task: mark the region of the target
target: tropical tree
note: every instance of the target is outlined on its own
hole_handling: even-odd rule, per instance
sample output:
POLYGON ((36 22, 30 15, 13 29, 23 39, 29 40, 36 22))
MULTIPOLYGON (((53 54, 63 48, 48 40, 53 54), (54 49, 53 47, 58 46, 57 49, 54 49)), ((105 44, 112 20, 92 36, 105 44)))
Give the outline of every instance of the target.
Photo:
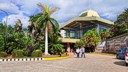
POLYGON ((101 32, 100 37, 101 35, 101 40, 103 41, 107 40, 106 39, 109 35, 109 30, 105 29, 101 32))
POLYGON ((113 36, 117 36, 128 32, 128 8, 126 9, 125 10, 125 11, 117 17, 117 19, 112 27, 111 27, 110 31, 111 33, 110 34, 113 38, 113 36))
POLYGON ((7 47, 7 29, 6 31, 7 27, 7 25, 4 21, 4 24, 0 24, 0 36, 3 36, 1 37, 4 42, 4 49, 8 48, 7 47))
POLYGON ((99 42, 100 40, 100 36, 98 32, 97 33, 97 29, 93 28, 95 29, 89 30, 85 33, 83 38, 82 39, 85 43, 85 47, 88 47, 90 50, 91 51, 93 52, 95 49, 95 48, 99 42))
POLYGON ((1 50, 4 51, 8 49, 8 44, 7 40, 8 42, 7 38, 9 38, 6 36, 9 36, 11 34, 13 34, 14 30, 14 28, 13 27, 9 25, 9 26, 6 26, 5 22, 4 24, 0 23, 0 52, 1 50), (7 27, 7 31, 8 31, 7 35, 6 34, 5 36, 5 31, 6 27, 7 27))
POLYGON ((4 27, 5 25, 1 23, 0 24, 0 35, 2 35, 3 37, 4 33, 4 27))
POLYGON ((4 49, 4 26, 1 22, 0 24, 0 51, 3 51, 4 49))
POLYGON ((4 40, 1 34, 0 37, 0 51, 3 51, 4 49, 4 40))
POLYGON ((14 32, 14 28, 10 25, 9 24, 7 28, 7 32, 8 34, 6 35, 13 34, 14 32))
POLYGON ((85 44, 83 40, 79 40, 81 41, 77 41, 75 44, 75 48, 82 48, 80 47, 85 46, 85 44))
POLYGON ((61 41, 59 38, 60 37, 59 32, 60 30, 58 26, 57 28, 53 30, 49 33, 49 38, 48 36, 49 40, 49 53, 54 54, 59 54, 63 53, 64 49, 62 48, 64 47, 61 43, 60 45, 61 41))
POLYGON ((41 28, 42 26, 42 30, 45 30, 45 55, 48 55, 48 27, 49 29, 49 33, 51 29, 50 27, 54 28, 53 29, 57 28, 55 27, 59 25, 58 24, 57 21, 53 18, 50 17, 52 13, 53 14, 57 9, 58 11, 58 8, 53 8, 50 10, 49 6, 46 5, 45 7, 43 4, 39 3, 38 6, 42 9, 43 13, 44 14, 39 17, 38 18, 36 22, 41 28))
POLYGON ((125 11, 117 17, 117 20, 115 22, 119 24, 127 24, 128 26, 128 8, 126 9, 125 10, 125 11))
POLYGON ((36 23, 36 21, 38 18, 39 17, 43 14, 41 13, 35 15, 30 17, 30 22, 28 26, 28 31, 29 35, 28 33, 29 36, 32 40, 32 46, 36 47, 35 48, 35 49, 39 49, 40 47, 41 41, 43 38, 44 32, 41 31, 41 26, 40 25, 36 23))
MULTIPOLYGON (((56 20, 51 19, 52 23, 57 24, 54 26, 55 27, 50 29, 50 27, 48 27, 48 35, 49 33, 48 38, 48 43, 49 41, 48 46, 49 47, 48 52, 51 54, 57 54, 62 53, 63 49, 63 45, 59 43, 61 43, 61 40, 59 39, 60 35, 60 32, 59 25, 56 20)), ((37 24, 36 21, 42 14, 43 16, 43 13, 38 13, 40 14, 37 14, 33 16, 30 17, 30 23, 28 27, 29 35, 31 39, 31 36, 34 36, 34 40, 36 40, 34 42, 35 46, 40 47, 42 48, 40 48, 43 52, 45 50, 44 47, 45 46, 44 43, 44 31, 40 29, 44 29, 40 26, 39 25, 41 24, 37 24), (42 38, 38 39, 38 36, 42 38), (38 45, 39 43, 40 45, 41 46, 38 45)))
POLYGON ((22 28, 22 24, 20 19, 19 19, 14 23, 16 23, 15 28, 15 32, 20 33, 18 32, 23 32, 22 28))
POLYGON ((26 49, 29 44, 30 46, 31 41, 29 37, 27 35, 23 30, 22 28, 22 24, 20 20, 19 18, 16 22, 15 28, 14 26, 15 31, 13 31, 13 33, 8 35, 7 40, 7 48, 4 50, 8 53, 11 53, 14 49, 19 50, 20 49, 25 50, 26 49))

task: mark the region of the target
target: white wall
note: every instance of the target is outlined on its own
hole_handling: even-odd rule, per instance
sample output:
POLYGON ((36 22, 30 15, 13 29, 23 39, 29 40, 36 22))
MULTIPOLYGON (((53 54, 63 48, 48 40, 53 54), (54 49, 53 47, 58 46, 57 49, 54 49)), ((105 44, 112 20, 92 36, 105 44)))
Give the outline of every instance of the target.
POLYGON ((63 39, 64 38, 66 37, 66 31, 65 30, 61 30, 60 33, 63 39))

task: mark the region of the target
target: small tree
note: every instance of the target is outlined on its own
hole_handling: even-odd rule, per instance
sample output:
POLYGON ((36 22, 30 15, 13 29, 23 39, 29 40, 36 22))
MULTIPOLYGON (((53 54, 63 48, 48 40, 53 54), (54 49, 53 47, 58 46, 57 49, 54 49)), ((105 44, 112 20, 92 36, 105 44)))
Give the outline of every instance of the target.
POLYGON ((4 40, 1 34, 0 37, 0 51, 3 51, 4 49, 4 40))
POLYGON ((106 29, 105 29, 101 32, 100 37, 101 35, 101 40, 103 41, 107 40, 106 39, 109 35, 109 31, 106 29))
POLYGON ((4 41, 5 43, 4 38, 4 26, 1 22, 0 25, 0 51, 3 51, 4 49, 4 41))
POLYGON ((75 48, 79 48, 83 46, 85 46, 85 44, 83 40, 79 40, 81 41, 77 41, 75 44, 75 48))
POLYGON ((95 29, 89 30, 88 29, 87 33, 85 33, 83 38, 82 39, 85 43, 85 47, 88 47, 92 53, 95 49, 95 48, 100 40, 100 36, 98 32, 97 33, 97 29, 93 28, 95 29))

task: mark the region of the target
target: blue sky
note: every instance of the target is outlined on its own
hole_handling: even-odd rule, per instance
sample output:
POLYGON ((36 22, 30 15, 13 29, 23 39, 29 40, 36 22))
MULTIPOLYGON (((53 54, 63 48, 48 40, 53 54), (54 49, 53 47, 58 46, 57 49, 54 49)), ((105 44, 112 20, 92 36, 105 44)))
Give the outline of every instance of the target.
MULTIPOLYGON (((100 16, 106 19, 113 21, 115 21, 118 15, 124 11, 124 9, 128 8, 128 0, 0 0, 0 9, 1 9, 9 13, 8 18, 8 25, 14 25, 16 20, 19 19, 21 19, 22 22, 24 27, 27 27, 28 23, 29 25, 28 19, 29 21, 29 16, 36 14, 41 12, 40 8, 37 5, 37 3, 41 2, 42 3, 48 5, 52 8, 55 7, 59 7, 60 9, 51 16, 56 19, 59 23, 60 25, 71 19, 75 17, 78 17, 80 13, 86 10, 91 9, 98 12, 100 16)), ((4 13, 0 11, 0 22, 3 22, 6 18, 6 14, 4 14, 4 13)))

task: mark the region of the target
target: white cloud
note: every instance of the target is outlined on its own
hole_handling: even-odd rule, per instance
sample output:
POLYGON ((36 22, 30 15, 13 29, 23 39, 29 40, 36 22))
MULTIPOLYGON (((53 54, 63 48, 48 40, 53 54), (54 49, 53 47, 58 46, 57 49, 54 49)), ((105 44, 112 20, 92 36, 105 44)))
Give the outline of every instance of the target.
POLYGON ((35 14, 35 12, 38 8, 37 3, 41 2, 43 0, 30 0, 32 1, 28 0, 23 0, 22 4, 23 3, 22 7, 21 5, 21 10, 30 15, 32 15, 34 12, 35 14))
MULTIPOLYGON (((50 7, 59 7, 60 9, 60 10, 56 12, 51 16, 55 18, 56 18, 58 22, 62 24, 63 23, 75 17, 79 16, 80 13, 85 10, 90 9, 97 11, 100 15, 100 16, 110 20, 116 20, 117 15, 118 15, 123 12, 125 8, 128 8, 128 4, 127 6, 128 0, 121 0, 123 1, 117 0, 79 0, 81 1, 75 0, 0 0, 1 5, 2 3, 5 5, 0 6, 0 10, 2 6, 2 10, 3 9, 12 13, 18 13, 17 15, 19 15, 19 13, 22 13, 29 15, 29 16, 37 13, 40 12, 40 8, 37 5, 37 3, 41 2, 41 3, 50 5, 50 7), (14 7, 11 7, 12 6, 14 7)), ((22 16, 26 17, 26 16, 22 14, 22 16)))
POLYGON ((0 3, 0 9, 5 11, 9 13, 19 13, 20 12, 19 9, 15 4, 11 3, 0 3))
MULTIPOLYGON (((15 21, 17 21, 17 19, 20 19, 23 25, 23 27, 27 28, 25 27, 27 27, 29 23, 28 20, 29 22, 29 17, 25 16, 22 14, 12 14, 8 16, 7 19, 7 25, 15 26, 13 25, 15 25, 15 21)), ((6 17, 4 17, 2 21, 2 22, 6 21, 6 17)))
POLYGON ((60 10, 53 14, 52 17, 56 18, 60 23, 63 23, 75 17, 79 16, 80 13, 85 10, 91 9, 97 11, 100 15, 101 17, 105 17, 107 19, 115 21, 117 16, 118 15, 123 12, 125 8, 128 8, 128 4, 127 6, 128 0, 121 0, 123 1, 117 0, 79 0, 81 1, 75 0, 58 0, 60 1, 56 0, 51 0, 53 1, 49 0, 44 0, 46 4, 48 4, 52 6, 52 5, 58 7, 60 7, 60 10))

